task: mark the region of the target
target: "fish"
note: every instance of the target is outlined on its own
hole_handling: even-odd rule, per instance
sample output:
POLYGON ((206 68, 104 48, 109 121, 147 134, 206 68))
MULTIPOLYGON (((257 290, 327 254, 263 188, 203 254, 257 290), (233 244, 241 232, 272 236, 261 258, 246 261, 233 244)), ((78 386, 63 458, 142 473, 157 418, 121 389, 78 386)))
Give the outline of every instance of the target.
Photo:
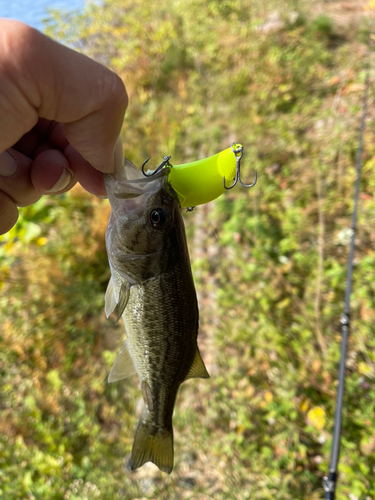
POLYGON ((105 311, 107 318, 116 308, 117 322, 122 318, 126 333, 126 339, 109 373, 108 382, 116 382, 137 373, 140 384, 144 405, 135 433, 128 469, 135 470, 150 460, 163 472, 172 473, 174 459, 172 418, 177 393, 181 383, 190 378, 210 378, 201 356, 197 342, 199 323, 199 313, 180 203, 177 195, 168 181, 169 166, 154 175, 146 177, 126 158, 124 171, 119 174, 105 174, 104 181, 112 210, 106 233, 106 245, 111 275, 105 297, 105 311))

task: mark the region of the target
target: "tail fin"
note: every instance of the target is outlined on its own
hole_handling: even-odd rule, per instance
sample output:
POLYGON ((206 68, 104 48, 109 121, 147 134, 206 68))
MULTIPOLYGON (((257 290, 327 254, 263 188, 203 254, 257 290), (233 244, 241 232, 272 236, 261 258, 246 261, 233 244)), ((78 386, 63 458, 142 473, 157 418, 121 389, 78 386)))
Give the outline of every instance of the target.
POLYGON ((173 461, 174 457, 173 446, 173 429, 166 431, 164 435, 154 435, 150 433, 149 426, 145 423, 141 417, 135 434, 131 457, 127 465, 130 470, 134 470, 140 467, 146 462, 151 461, 162 471, 170 474, 173 468, 173 461))

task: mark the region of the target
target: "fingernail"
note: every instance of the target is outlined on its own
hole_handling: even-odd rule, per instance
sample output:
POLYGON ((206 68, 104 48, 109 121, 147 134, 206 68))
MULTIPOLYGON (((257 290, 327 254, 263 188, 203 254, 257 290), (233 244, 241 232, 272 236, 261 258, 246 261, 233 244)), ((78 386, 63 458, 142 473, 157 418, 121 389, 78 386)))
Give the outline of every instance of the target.
POLYGON ((0 176, 2 176, 7 177, 12 175, 15 173, 17 169, 17 165, 13 157, 6 151, 0 154, 0 176))
POLYGON ((102 199, 108 199, 108 196, 104 196, 96 195, 97 198, 102 199))
POLYGON ((48 190, 46 190, 46 193, 53 193, 58 192, 64 189, 68 186, 71 181, 73 176, 73 172, 66 168, 64 168, 62 175, 54 186, 48 190))
POLYGON ((120 135, 116 142, 114 150, 114 169, 115 173, 118 172, 122 172, 124 168, 124 156, 122 143, 120 135))

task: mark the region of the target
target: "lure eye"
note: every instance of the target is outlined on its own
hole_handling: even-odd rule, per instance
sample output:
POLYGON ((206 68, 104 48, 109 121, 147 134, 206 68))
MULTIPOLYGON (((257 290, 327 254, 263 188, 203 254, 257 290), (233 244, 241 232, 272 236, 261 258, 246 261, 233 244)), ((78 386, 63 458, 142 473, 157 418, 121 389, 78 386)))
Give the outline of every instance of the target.
POLYGON ((161 228, 165 222, 167 218, 167 215, 164 209, 155 209, 151 211, 150 216, 150 220, 153 227, 157 228, 161 228))

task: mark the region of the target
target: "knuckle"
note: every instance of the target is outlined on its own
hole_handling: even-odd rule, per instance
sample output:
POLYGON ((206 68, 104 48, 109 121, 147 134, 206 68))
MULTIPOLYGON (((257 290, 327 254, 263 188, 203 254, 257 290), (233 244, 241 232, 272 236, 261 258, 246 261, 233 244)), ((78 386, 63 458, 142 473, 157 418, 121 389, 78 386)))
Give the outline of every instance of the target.
POLYGON ((16 200, 17 204, 17 206, 21 207, 25 207, 31 205, 35 203, 41 198, 42 194, 37 192, 31 189, 29 193, 25 193, 22 197, 16 200))
POLYGON ((104 92, 109 102, 112 102, 117 105, 120 105, 126 109, 128 102, 128 95, 124 84, 122 80, 118 75, 111 71, 107 73, 104 83, 104 92))

